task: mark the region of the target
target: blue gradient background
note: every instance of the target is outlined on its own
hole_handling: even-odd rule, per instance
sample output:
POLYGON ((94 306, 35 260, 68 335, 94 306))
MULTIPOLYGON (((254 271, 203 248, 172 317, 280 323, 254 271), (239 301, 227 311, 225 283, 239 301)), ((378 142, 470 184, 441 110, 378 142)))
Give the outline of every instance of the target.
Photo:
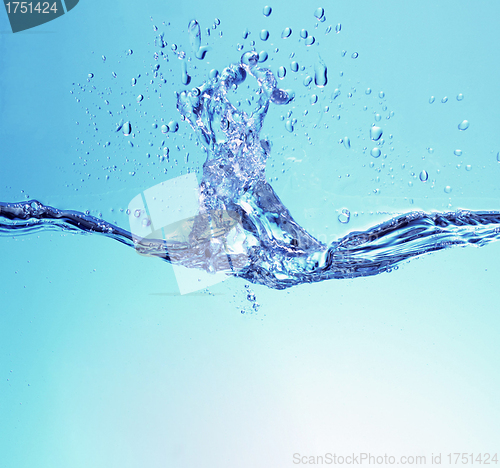
MULTIPOLYGON (((278 291, 252 286, 262 308, 250 315, 243 282, 232 279, 197 294, 179 297, 172 268, 105 238, 46 232, 30 236, 0 239, 0 465, 4 467, 293 467, 292 455, 364 452, 380 455, 427 455, 452 452, 500 453, 499 243, 482 248, 454 249, 411 261, 394 272, 377 277, 327 282, 278 291)), ((190 151, 189 168, 199 166, 204 158, 175 109, 174 90, 181 90, 180 65, 169 48, 172 42, 188 52, 187 22, 195 17, 205 31, 217 17, 222 22, 207 40, 212 48, 204 61, 189 62, 193 86, 202 82, 211 68, 221 69, 240 57, 236 44, 255 39, 257 50, 268 50, 270 69, 289 65, 290 52, 311 71, 319 53, 328 66, 330 83, 320 92, 302 86, 303 74, 288 73, 281 87, 295 89, 297 98, 288 108, 271 107, 263 132, 274 143, 267 173, 280 197, 299 223, 325 242, 410 210, 499 209, 499 123, 500 3, 491 1, 400 2, 396 0, 322 2, 327 19, 315 31, 314 4, 275 0, 269 19, 257 3, 82 0, 72 12, 30 31, 11 34, 6 13, 0 12, 0 201, 19 201, 30 197, 54 206, 90 212, 128 228, 123 210, 134 196, 164 179, 181 173, 184 152, 190 151), (152 122, 180 120, 179 134, 168 136, 170 146, 180 145, 179 165, 166 174, 144 154, 155 151, 162 136, 149 136, 152 122), (155 49, 153 23, 165 32, 169 62, 159 62, 168 77, 160 97, 150 82, 155 49), (111 88, 110 102, 115 116, 123 102, 137 132, 133 148, 113 129, 120 117, 109 117, 96 92, 111 88), (363 152, 374 112, 388 106, 382 121, 388 157, 375 160, 363 152), (280 118, 291 108, 298 121, 295 134, 287 133, 280 118), (308 48, 296 40, 301 27, 315 35, 318 43, 308 48), (347 226, 336 220, 341 208, 349 208, 353 216, 347 226), (342 32, 323 35, 326 25, 342 23, 342 32), (270 29, 271 37, 265 44, 257 36, 262 28, 270 29), (430 173, 426 185, 414 178, 424 168, 430 173), (287 25, 294 31, 286 42, 279 35, 287 25), (330 104, 330 95, 340 84, 342 95, 330 104), (350 151, 337 142, 347 135, 352 142, 350 151), (459 133, 457 126, 465 118, 471 128, 459 133), (315 107, 308 102, 313 91, 321 98, 315 107), (146 97, 140 107, 134 100, 139 92, 146 97), (245 27, 252 32, 247 41, 241 38, 245 27), (129 80, 142 74, 133 90, 129 80)))

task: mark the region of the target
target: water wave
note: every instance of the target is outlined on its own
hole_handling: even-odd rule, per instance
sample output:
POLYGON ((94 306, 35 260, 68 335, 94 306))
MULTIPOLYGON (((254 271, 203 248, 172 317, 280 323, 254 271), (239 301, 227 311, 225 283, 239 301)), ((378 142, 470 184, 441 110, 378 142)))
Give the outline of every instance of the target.
POLYGON ((17 203, 0 203, 0 235, 28 234, 40 230, 54 229, 101 234, 134 248, 144 255, 159 257, 169 262, 213 272, 222 272, 277 289, 326 280, 370 276, 389 271, 408 259, 454 246, 476 245, 481 246, 500 238, 500 212, 461 211, 444 213, 409 212, 361 232, 353 232, 328 245, 322 244, 297 223, 266 180, 265 169, 271 150, 270 142, 259 137, 263 122, 270 104, 282 105, 294 98, 286 91, 278 88, 275 77, 269 69, 258 67, 258 54, 247 51, 239 62, 225 69, 221 75, 188 92, 177 94, 177 107, 183 118, 189 122, 207 155, 203 168, 203 177, 199 189, 199 213, 187 222, 190 231, 182 238, 165 235, 158 239, 142 237, 105 221, 80 212, 63 210, 44 205, 36 200, 17 203), (235 107, 229 96, 246 80, 255 79, 258 86, 258 97, 254 101, 254 110, 248 113, 235 107), (242 227, 245 235, 233 238, 228 248, 227 235, 236 224, 242 227))

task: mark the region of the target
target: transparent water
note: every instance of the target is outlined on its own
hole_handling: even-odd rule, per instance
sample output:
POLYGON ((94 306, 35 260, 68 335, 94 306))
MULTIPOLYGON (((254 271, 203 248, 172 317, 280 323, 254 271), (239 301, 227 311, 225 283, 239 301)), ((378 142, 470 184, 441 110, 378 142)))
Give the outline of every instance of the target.
POLYGON ((130 6, 106 5, 98 19, 90 3, 32 32, 2 37, 7 65, 2 71, 3 131, 1 208, 2 252, 2 411, 7 465, 134 466, 195 466, 293 466, 293 455, 363 452, 409 455, 456 452, 494 452, 498 433, 497 244, 482 248, 448 249, 456 245, 483 245, 498 238, 497 144, 495 137, 495 7, 484 1, 472 11, 456 11, 453 4, 402 6, 393 2, 323 5, 324 11, 303 5, 273 4, 270 12, 262 6, 201 5, 191 11, 157 2, 146 2, 140 15, 130 6), (141 192, 191 173, 201 182, 200 210, 209 215, 192 219, 190 243, 138 236, 129 203, 141 192), (231 277, 184 296, 177 271, 150 255, 231 277), (215 249, 236 223, 245 232, 226 249, 215 249), (202 234, 222 211, 220 231, 207 242, 202 234), (78 232, 100 232, 136 249, 141 255, 101 236, 74 234, 78 232), (254 49, 258 55, 238 65, 244 52, 254 49), (91 18, 98 33, 90 34, 84 26, 91 18))

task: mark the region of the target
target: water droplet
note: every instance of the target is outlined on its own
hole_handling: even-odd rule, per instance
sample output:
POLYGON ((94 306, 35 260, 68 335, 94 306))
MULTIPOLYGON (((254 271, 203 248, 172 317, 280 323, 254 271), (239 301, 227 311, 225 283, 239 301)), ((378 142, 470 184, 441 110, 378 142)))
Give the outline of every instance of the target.
POLYGON ((141 215, 141 211, 140 209, 136 209, 134 212, 134 217, 139 218, 141 215))
POLYGON ((102 55, 102 61, 105 62, 106 60, 106 56, 102 55))
POLYGON ((270 6, 266 6, 263 8, 263 12, 264 16, 269 17, 272 11, 272 8, 270 6))
POLYGON ((365 92, 366 95, 370 95, 372 91, 371 88, 367 88, 365 92))
POLYGON ((292 33, 292 32, 291 28, 288 27, 284 29, 281 34, 281 38, 288 38, 292 33))
POLYGON ((497 152, 497 154, 496 159, 497 157, 497 162, 499 162, 500 164, 500 152, 497 152))
POLYGON ((167 133, 169 132, 169 127, 166 125, 162 125, 161 128, 162 133, 166 134, 167 133))
POLYGON ((334 101, 339 95, 340 97, 341 92, 337 87, 332 94, 331 97, 334 101))
POLYGON ((385 93, 382 91, 380 91, 379 94, 379 98, 383 99, 385 97, 385 93))
POLYGON ((454 149, 454 154, 457 156, 461 156, 462 154, 462 150, 458 149, 456 149, 455 151, 454 149))
POLYGON ((315 10, 314 15, 319 21, 324 15, 324 9, 321 7, 319 7, 315 10))
POLYGON ((168 125, 169 132, 173 132, 174 133, 178 131, 179 127, 178 123, 177 122, 172 120, 172 121, 169 122, 168 125))
POLYGON ((267 41, 269 37, 269 33, 268 30, 264 29, 260 31, 260 39, 263 41, 267 41))
POLYGON ((241 63, 242 63, 249 66, 249 67, 253 67, 257 64, 259 59, 259 55, 254 51, 250 51, 252 52, 246 52, 242 55, 241 59, 241 63))
POLYGON ((458 126, 458 128, 460 131, 464 131, 469 128, 469 122, 467 120, 463 120, 458 126))
POLYGON ((277 74, 280 79, 283 79, 286 75, 286 71, 285 67, 281 66, 278 68, 278 72, 277 74))
POLYGON ((347 137, 347 136, 343 138, 343 142, 346 149, 350 149, 351 147, 351 143, 349 137, 347 137))
POLYGON ((132 130, 131 123, 127 121, 127 122, 124 123, 122 129, 124 135, 127 136, 131 134, 132 132, 132 130))
POLYGON ((220 25, 220 19, 216 18, 215 17, 214 24, 216 25, 220 25))
POLYGON ((372 126, 370 129, 370 138, 374 141, 378 141, 381 137, 383 133, 383 132, 382 128, 376 126, 372 126))
POLYGON ((316 86, 320 87, 321 88, 325 86, 326 86, 328 80, 327 79, 327 68, 323 61, 320 58, 320 62, 315 65, 315 74, 314 79, 316 86))
POLYGON ((428 148, 427 149, 427 150, 429 154, 433 154, 434 153, 434 149, 430 147, 428 148))
POLYGON ((213 80, 216 80, 218 78, 219 74, 218 70, 216 69, 212 69, 209 73, 209 78, 213 80))
POLYGON ((319 97, 315 94, 312 94, 310 98, 310 102, 311 104, 315 104, 317 102, 318 98, 319 97))
POLYGON ((446 103, 448 101, 448 97, 446 96, 444 97, 443 97, 441 101, 442 103, 446 103))
POLYGON ((310 76, 306 76, 303 81, 304 86, 306 86, 306 87, 310 85, 312 81, 312 77, 310 76))
POLYGON ((299 66, 297 62, 295 61, 293 62, 292 62, 290 67, 292 71, 293 72, 297 72, 299 68, 299 66))
POLYGON ((308 36, 305 40, 305 42, 306 46, 310 46, 315 43, 315 39, 314 36, 308 36))
POLYGON ((89 73, 88 76, 89 79, 91 79, 95 76, 94 75, 93 73, 89 73))
POLYGON ((435 102, 435 97, 433 96, 432 95, 429 99, 429 103, 431 104, 435 102))
POLYGON ((370 152, 371 156, 375 158, 376 158, 380 157, 381 153, 381 150, 379 148, 375 147, 370 152))
POLYGON ((355 59, 360 55, 356 52, 354 52, 351 56, 351 58, 355 59))
POLYGON ((286 130, 291 133, 294 131, 294 128, 292 120, 287 120, 285 126, 286 130))
POLYGON ((247 39, 250 33, 247 27, 243 32, 242 35, 243 39, 247 39))
POLYGON ((328 26, 325 32, 325 34, 327 34, 331 32, 332 28, 331 24, 330 26, 328 26))
POLYGON ((460 101, 464 99, 464 95, 461 93, 459 93, 456 98, 458 102, 459 101, 460 101))
POLYGON ((131 83, 132 86, 135 86, 137 82, 136 78, 132 78, 131 83))
POLYGON ((300 37, 304 39, 306 39, 308 37, 308 33, 306 29, 302 29, 300 32, 300 37))
POLYGON ((375 121, 379 122, 381 119, 381 115, 377 113, 374 117, 375 121))
POLYGON ((342 27, 340 23, 338 23, 335 28, 336 33, 340 33, 342 27))
POLYGON ((291 98, 287 92, 287 91, 277 88, 275 88, 271 94, 270 99, 273 103, 280 105, 288 103, 291 99, 291 98))
POLYGON ((422 182, 426 182, 428 179, 428 175, 427 171, 423 170, 422 170, 419 176, 419 177, 422 182))
POLYGON ((137 101, 138 103, 142 101, 143 99, 143 95, 138 95, 137 97, 137 101))
POLYGON ((349 210, 344 208, 341 212, 338 217, 339 222, 340 222, 343 224, 347 224, 350 220, 350 212, 349 210))
POLYGON ((143 219, 142 223, 143 227, 147 227, 151 225, 151 220, 148 218, 144 218, 146 219, 143 219))
POLYGON ((444 192, 447 193, 451 193, 452 189, 451 186, 447 186, 444 188, 444 192))
POLYGON ((201 44, 201 32, 199 23, 194 19, 189 22, 188 27, 188 33, 191 47, 192 51, 196 54, 200 48, 201 44))
POLYGON ((465 169, 467 170, 465 171, 469 171, 473 168, 472 167, 471 165, 466 165, 465 169))

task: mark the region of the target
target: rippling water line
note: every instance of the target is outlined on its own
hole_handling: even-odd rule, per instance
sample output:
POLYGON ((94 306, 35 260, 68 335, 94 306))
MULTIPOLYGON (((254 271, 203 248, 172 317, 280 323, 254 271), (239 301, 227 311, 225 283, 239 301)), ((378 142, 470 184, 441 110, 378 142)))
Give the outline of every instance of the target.
POLYGON ((275 77, 269 69, 258 68, 258 54, 247 51, 239 62, 225 69, 221 75, 188 92, 178 93, 177 108, 196 134, 207 156, 199 189, 199 214, 192 219, 193 230, 184 241, 141 237, 103 220, 80 212, 57 209, 34 200, 17 203, 0 203, 0 235, 7 236, 32 233, 43 230, 58 230, 101 234, 134 248, 141 254, 158 257, 169 262, 212 272, 221 272, 276 289, 326 280, 370 276, 390 271, 408 259, 454 246, 485 245, 500 238, 500 211, 465 211, 439 213, 409 212, 361 232, 355 231, 328 245, 322 244, 297 223, 266 180, 265 168, 271 149, 270 141, 260 139, 260 131, 270 105, 284 105, 292 98, 286 91, 278 88, 275 77), (231 93, 247 80, 256 80, 259 92, 254 110, 248 113, 237 109, 231 102, 231 93), (226 245, 225 237, 235 223, 240 223, 245 235, 228 249, 220 246, 226 245), (219 235, 208 238, 192 233, 218 218, 219 235), (219 213, 228 214, 224 219, 219 213))

